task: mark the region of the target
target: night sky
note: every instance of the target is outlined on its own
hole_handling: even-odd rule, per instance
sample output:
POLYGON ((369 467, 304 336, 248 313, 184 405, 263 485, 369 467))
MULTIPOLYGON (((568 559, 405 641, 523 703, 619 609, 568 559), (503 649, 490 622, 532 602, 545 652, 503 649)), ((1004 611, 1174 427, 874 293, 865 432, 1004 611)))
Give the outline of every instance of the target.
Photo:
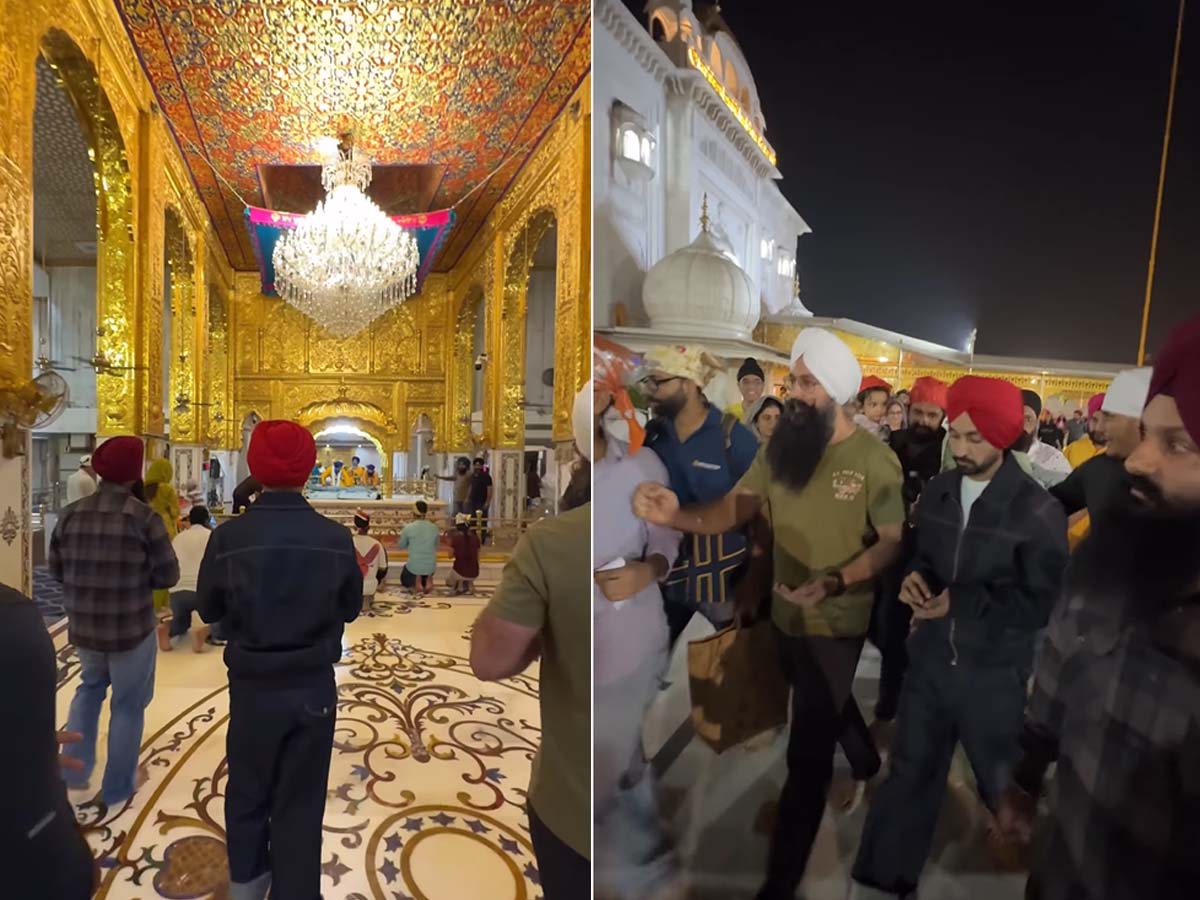
MULTIPOLYGON (((1177 9, 1176 0, 1059 2, 867 4, 725 0, 721 10, 748 59, 763 104, 768 138, 778 152, 782 191, 814 230, 798 243, 803 301, 817 315, 843 316, 961 348, 972 327, 979 327, 977 353, 1130 363, 1136 358, 1177 9)), ((1191 8, 1185 26, 1150 327, 1150 353, 1174 323, 1200 309, 1200 13, 1191 8)))

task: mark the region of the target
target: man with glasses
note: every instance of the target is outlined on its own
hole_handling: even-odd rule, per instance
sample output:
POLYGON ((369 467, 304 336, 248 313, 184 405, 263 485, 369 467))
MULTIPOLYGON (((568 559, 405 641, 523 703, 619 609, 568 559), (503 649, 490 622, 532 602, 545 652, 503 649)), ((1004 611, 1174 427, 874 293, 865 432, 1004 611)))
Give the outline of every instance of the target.
MULTIPOLYGON (((702 389, 723 366, 702 347, 673 345, 654 348, 645 356, 645 375, 638 384, 649 399, 654 417, 647 428, 646 445, 653 449, 667 469, 671 488, 684 504, 707 503, 727 495, 751 466, 759 445, 751 432, 731 413, 723 413, 706 399, 702 389)), ((733 583, 747 557, 746 538, 740 527, 714 535, 689 535, 662 589, 672 645, 697 610, 718 628, 732 622, 734 615, 733 583)))

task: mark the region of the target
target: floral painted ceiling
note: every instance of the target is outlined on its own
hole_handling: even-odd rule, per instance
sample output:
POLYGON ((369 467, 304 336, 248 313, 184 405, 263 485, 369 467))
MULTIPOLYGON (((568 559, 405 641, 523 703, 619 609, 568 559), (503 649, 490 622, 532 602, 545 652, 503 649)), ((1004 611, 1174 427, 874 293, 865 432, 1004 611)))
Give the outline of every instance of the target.
POLYGON ((590 0, 120 0, 115 1, 232 265, 241 271, 257 268, 242 216, 243 202, 305 213, 312 208, 319 139, 353 128, 356 143, 377 166, 372 195, 390 214, 421 212, 457 206, 458 224, 434 266, 439 272, 452 268, 586 73, 590 63, 590 0))

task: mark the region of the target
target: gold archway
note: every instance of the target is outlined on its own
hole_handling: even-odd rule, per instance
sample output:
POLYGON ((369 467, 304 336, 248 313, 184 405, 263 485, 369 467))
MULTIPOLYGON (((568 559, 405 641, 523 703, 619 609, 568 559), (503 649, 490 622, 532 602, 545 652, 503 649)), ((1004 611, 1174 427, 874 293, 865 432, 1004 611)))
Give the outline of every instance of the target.
POLYGON ((525 338, 529 275, 534 255, 543 238, 558 221, 552 208, 540 208, 532 213, 512 244, 505 266, 500 349, 500 381, 497 447, 513 449, 524 447, 525 417, 524 403, 525 365, 525 338))
MULTIPOLYGON (((133 186, 125 143, 117 118, 92 60, 65 31, 52 27, 40 38, 39 53, 53 69, 74 108, 91 153, 97 200, 97 326, 96 349, 114 368, 135 366, 136 310, 133 186)), ((97 371, 97 430, 101 435, 135 430, 138 426, 135 380, 132 371, 97 371)))

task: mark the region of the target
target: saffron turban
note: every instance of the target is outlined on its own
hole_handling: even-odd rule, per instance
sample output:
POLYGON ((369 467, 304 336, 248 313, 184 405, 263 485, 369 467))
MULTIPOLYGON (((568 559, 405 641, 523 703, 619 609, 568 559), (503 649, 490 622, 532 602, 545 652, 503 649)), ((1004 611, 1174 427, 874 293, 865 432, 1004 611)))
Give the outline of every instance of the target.
POLYGON ((1015 385, 1003 380, 968 375, 959 379, 947 390, 947 420, 952 423, 964 413, 969 415, 983 439, 998 449, 1007 450, 1016 442, 1023 432, 1024 402, 1021 392, 1015 385))
POLYGON ((144 445, 141 439, 134 436, 116 436, 105 441, 94 451, 91 465, 102 479, 116 483, 124 484, 136 481, 142 477, 144 454, 144 445))
POLYGON ((1148 400, 1160 395, 1172 397, 1176 403, 1185 428, 1194 441, 1200 442, 1200 317, 1196 317, 1175 329, 1169 337, 1166 345, 1156 358, 1148 395, 1148 400))
POLYGON ((293 488, 303 486, 309 479, 316 461, 316 448, 314 438, 308 430, 294 422, 286 420, 268 420, 258 423, 251 435, 250 445, 247 455, 247 463, 251 474, 266 488, 293 488))
POLYGON ((613 406, 606 415, 605 427, 610 436, 629 445, 629 454, 637 453, 644 441, 645 431, 628 391, 627 386, 634 368, 629 350, 599 335, 595 335, 593 350, 593 374, 594 386, 611 394, 613 406))
POLYGON ((945 411, 947 404, 947 394, 948 386, 938 379, 928 376, 922 376, 915 381, 910 392, 910 404, 932 404, 945 411))
POLYGON ((858 393, 862 393, 871 390, 881 390, 885 391, 890 395, 892 391, 892 385, 879 377, 874 375, 867 375, 861 381, 858 393))
POLYGON ((1106 396, 1104 392, 1093 395, 1088 401, 1087 406, 1088 418, 1094 415, 1101 409, 1106 396))
POLYGON ((1117 374, 1106 393, 1101 409, 1107 413, 1140 419, 1148 399, 1153 369, 1146 367, 1132 369, 1123 370, 1117 374))
POLYGON ((792 365, 801 360, 835 403, 843 406, 858 394, 862 378, 861 366, 850 347, 832 333, 821 328, 807 327, 802 330, 793 343, 790 359, 792 365))

